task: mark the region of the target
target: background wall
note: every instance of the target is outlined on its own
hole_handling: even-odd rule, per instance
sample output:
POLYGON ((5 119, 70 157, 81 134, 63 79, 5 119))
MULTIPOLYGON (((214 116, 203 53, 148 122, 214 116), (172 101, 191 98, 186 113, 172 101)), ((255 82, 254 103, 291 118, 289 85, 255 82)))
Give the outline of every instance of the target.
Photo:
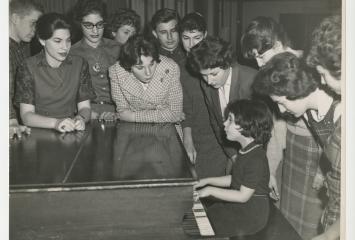
POLYGON ((286 30, 296 49, 307 49, 310 35, 313 30, 324 17, 333 13, 340 9, 341 5, 341 0, 300 0, 294 1, 287 0, 285 1, 244 1, 243 6, 242 15, 243 30, 251 20, 256 17, 262 15, 271 17, 283 24, 286 30))

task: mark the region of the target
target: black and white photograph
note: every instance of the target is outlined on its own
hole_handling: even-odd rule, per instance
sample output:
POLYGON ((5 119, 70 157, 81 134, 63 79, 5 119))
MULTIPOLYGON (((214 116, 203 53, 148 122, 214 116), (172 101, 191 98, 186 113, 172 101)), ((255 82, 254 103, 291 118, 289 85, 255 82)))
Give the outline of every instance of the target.
POLYGON ((2 71, 10 81, 3 91, 2 108, 4 112, 1 145, 4 154, 2 200, 4 206, 1 222, 4 239, 13 240, 280 240, 350 240, 353 232, 349 221, 354 214, 351 186, 351 156, 355 153, 350 143, 351 125, 354 121, 351 100, 353 83, 349 82, 351 48, 349 34, 350 1, 334 0, 8 0, 0 6, 9 10, 1 14, 9 36, 8 41, 3 42, 2 71))

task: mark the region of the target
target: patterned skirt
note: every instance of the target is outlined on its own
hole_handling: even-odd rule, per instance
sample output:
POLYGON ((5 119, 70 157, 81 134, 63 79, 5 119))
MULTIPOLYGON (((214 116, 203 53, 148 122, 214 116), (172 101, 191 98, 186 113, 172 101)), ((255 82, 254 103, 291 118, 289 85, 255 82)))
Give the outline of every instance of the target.
POLYGON ((322 191, 318 191, 312 188, 313 179, 316 174, 319 161, 321 154, 321 150, 313 137, 296 135, 290 131, 287 131, 286 140, 286 150, 283 165, 281 188, 280 209, 283 214, 294 228, 300 235, 304 239, 310 239, 318 234, 320 224, 320 220, 324 207, 324 197, 322 197, 322 191))

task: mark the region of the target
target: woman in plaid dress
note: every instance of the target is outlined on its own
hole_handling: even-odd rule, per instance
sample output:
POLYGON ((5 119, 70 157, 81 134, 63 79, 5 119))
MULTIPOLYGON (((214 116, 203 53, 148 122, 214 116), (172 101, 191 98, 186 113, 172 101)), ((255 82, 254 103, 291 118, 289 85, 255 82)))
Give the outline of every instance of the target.
POLYGON ((338 239, 340 230, 339 220, 340 214, 340 189, 341 143, 340 139, 341 129, 341 107, 338 100, 335 99, 320 87, 320 74, 313 68, 308 67, 294 55, 290 53, 283 53, 275 55, 257 75, 253 87, 257 90, 259 94, 268 95, 277 103, 281 112, 287 112, 297 117, 304 117, 320 145, 322 146, 326 160, 332 165, 326 176, 326 181, 328 185, 328 191, 329 199, 324 213, 322 219, 322 224, 325 230, 330 230, 327 237, 320 237, 315 239, 338 239))
POLYGON ((166 57, 160 55, 157 47, 152 39, 145 38, 141 34, 129 39, 122 49, 118 62, 109 68, 109 73, 111 80, 111 92, 113 100, 117 107, 117 117, 121 120, 131 122, 180 122, 183 118, 182 106, 183 100, 182 88, 180 82, 180 71, 178 65, 172 60, 166 57))
MULTIPOLYGON (((312 42, 310 51, 307 57, 307 64, 316 69, 321 76, 322 83, 328 85, 326 86, 339 96, 341 95, 341 54, 342 50, 341 37, 342 29, 341 22, 342 20, 340 15, 334 15, 324 19, 314 31, 312 35, 312 42)), ((331 136, 323 135, 323 144, 326 144, 325 153, 330 161, 332 166, 331 170, 327 175, 327 179, 329 200, 322 218, 322 225, 325 232, 312 239, 314 240, 335 239, 340 237, 340 189, 341 155, 341 123, 340 118, 335 126, 335 130, 331 136)))
MULTIPOLYGON (((281 193, 280 200, 280 209, 283 214, 303 239, 309 239, 317 235, 319 222, 323 209, 323 203, 319 196, 319 189, 323 180, 321 173, 317 168, 321 153, 321 149, 302 119, 288 119, 280 118, 275 125, 276 132, 284 146, 285 150, 282 165, 281 193)), ((290 52, 294 54, 298 57, 302 57, 303 52, 292 49, 291 44, 286 33, 280 24, 268 17, 256 17, 248 26, 242 38, 242 49, 246 57, 253 58, 257 61, 259 67, 263 67, 274 55, 284 52, 290 52)), ((274 173, 271 172, 271 178, 274 173)))

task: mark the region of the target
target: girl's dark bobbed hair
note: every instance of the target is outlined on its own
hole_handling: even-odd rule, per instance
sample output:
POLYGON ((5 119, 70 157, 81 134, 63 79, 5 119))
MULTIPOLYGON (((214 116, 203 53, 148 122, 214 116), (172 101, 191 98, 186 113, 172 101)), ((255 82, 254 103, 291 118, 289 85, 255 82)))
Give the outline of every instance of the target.
POLYGON ((158 63, 160 62, 158 46, 156 41, 154 38, 146 36, 139 34, 128 39, 128 41, 123 46, 120 52, 119 59, 119 65, 127 71, 131 71, 132 66, 141 63, 141 56, 150 56, 158 63))

